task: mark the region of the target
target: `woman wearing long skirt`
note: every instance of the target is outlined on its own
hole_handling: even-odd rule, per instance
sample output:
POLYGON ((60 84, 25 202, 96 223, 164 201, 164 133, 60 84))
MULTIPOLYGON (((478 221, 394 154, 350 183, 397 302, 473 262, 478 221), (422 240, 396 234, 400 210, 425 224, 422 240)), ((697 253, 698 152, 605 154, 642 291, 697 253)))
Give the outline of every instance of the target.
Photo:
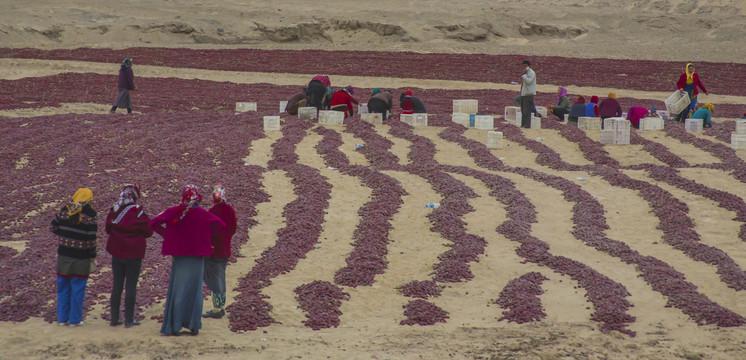
POLYGON ((122 107, 127 109, 128 114, 132 113, 132 104, 130 92, 135 90, 134 79, 132 68, 132 59, 128 57, 129 58, 124 59, 120 67, 118 79, 118 95, 110 111, 111 115, 115 113, 117 109, 122 107))
POLYGON ((204 266, 204 258, 210 256, 212 252, 211 237, 225 230, 226 226, 221 219, 199 206, 202 197, 194 185, 188 185, 182 189, 182 202, 177 206, 171 207, 153 219, 150 223, 150 227, 164 238, 162 249, 163 255, 172 256, 172 265, 170 275, 161 333, 167 335, 179 335, 182 328, 188 329, 192 335, 197 335, 201 327, 201 320, 203 301, 202 289, 204 266))
POLYGON ((95 261, 97 250, 96 242, 97 226, 97 213, 90 205, 93 199, 92 190, 85 188, 80 188, 74 194, 71 201, 57 213, 51 224, 51 231, 59 237, 58 247, 57 280, 57 303, 58 325, 78 326, 83 324, 83 305, 87 282, 90 272, 95 269, 95 261))

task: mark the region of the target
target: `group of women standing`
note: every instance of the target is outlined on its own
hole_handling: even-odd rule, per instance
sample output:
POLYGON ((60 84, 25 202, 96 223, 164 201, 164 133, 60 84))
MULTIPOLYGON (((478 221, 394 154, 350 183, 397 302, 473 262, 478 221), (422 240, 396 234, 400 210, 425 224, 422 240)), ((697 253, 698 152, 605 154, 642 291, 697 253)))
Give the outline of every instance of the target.
MULTIPOLYGON (((592 96, 590 102, 586 104, 586 98, 582 95, 578 96, 575 103, 571 103, 567 95, 567 88, 559 86, 558 90, 557 103, 553 106, 547 106, 559 119, 564 120, 565 115, 568 114, 568 122, 577 124, 577 117, 599 117, 603 119, 610 117, 622 117, 622 109, 616 98, 616 93, 610 92, 607 98, 600 102, 598 96, 592 96)), ((685 72, 681 74, 677 83, 677 87, 682 96, 689 96, 690 102, 688 107, 675 116, 675 120, 682 122, 687 118, 703 118, 705 127, 711 126, 710 115, 714 108, 710 103, 697 107, 698 88, 708 95, 708 93, 696 72, 693 64, 688 63, 685 68, 685 72)), ((638 116, 639 111, 638 107, 632 107, 628 113, 632 118, 633 123, 637 124, 642 116, 638 116)), ((648 109, 642 108, 649 114, 648 109)))
MULTIPOLYGON (((180 205, 169 208, 151 220, 142 206, 136 203, 140 196, 140 188, 132 183, 123 187, 118 199, 108 212, 105 229, 108 236, 106 249, 112 256, 111 327, 123 324, 127 328, 139 325, 134 316, 137 284, 146 250, 146 240, 154 231, 163 237, 162 255, 173 256, 161 333, 168 335, 179 335, 182 328, 187 328, 192 336, 199 333, 202 317, 219 318, 223 316, 226 297, 225 272, 228 259, 231 253, 231 240, 236 230, 236 218, 234 210, 225 201, 225 189, 220 185, 215 186, 213 192, 213 206, 209 211, 199 207, 202 197, 196 185, 188 185, 182 189, 180 205), (202 286, 203 280, 212 292, 214 309, 202 315, 202 286), (121 294, 126 289, 124 322, 120 321, 121 294)), ((58 324, 77 326, 82 325, 83 303, 88 276, 96 267, 96 252, 97 212, 92 208, 93 194, 90 189, 82 188, 76 191, 71 200, 52 219, 52 232, 58 236, 57 290, 58 294, 58 324)))

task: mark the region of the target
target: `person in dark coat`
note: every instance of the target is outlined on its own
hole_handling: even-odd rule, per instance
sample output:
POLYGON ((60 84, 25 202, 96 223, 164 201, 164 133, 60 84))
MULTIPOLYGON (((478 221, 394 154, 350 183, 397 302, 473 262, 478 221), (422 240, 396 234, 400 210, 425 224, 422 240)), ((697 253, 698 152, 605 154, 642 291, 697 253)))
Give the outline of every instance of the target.
POLYGON ((327 91, 327 89, 331 87, 331 82, 328 76, 318 75, 313 78, 309 83, 307 87, 306 93, 307 97, 307 105, 312 107, 316 107, 318 110, 322 110, 324 107, 324 103, 327 91))
POLYGON ((386 119, 388 114, 390 114, 391 110, 392 102, 393 97, 390 91, 387 90, 381 91, 380 88, 375 88, 372 92, 371 97, 368 102, 368 113, 379 113, 383 114, 383 118, 386 119))
POLYGON ((413 96, 413 90, 407 90, 400 95, 400 102, 402 110, 401 114, 427 113, 425 106, 421 99, 417 97, 413 96))
POLYGON ((602 101, 599 105, 599 115, 602 120, 611 117, 621 117, 622 113, 622 108, 617 100, 617 96, 615 92, 609 92, 607 98, 602 101))
POLYGON ((286 108, 286 112, 291 115, 298 115, 298 107, 304 107, 307 105, 307 101, 306 88, 304 88, 301 92, 297 93, 290 98, 287 103, 286 108))
POLYGON ((130 92, 135 90, 134 79, 132 68, 132 59, 128 57, 122 61, 120 68, 118 79, 118 87, 119 91, 112 108, 109 113, 114 114, 119 107, 123 107, 127 109, 128 114, 132 113, 132 104, 130 92))
POLYGON ((578 124, 578 117, 585 117, 586 111, 585 97, 582 95, 578 95, 576 102, 571 106, 568 118, 568 123, 578 124))

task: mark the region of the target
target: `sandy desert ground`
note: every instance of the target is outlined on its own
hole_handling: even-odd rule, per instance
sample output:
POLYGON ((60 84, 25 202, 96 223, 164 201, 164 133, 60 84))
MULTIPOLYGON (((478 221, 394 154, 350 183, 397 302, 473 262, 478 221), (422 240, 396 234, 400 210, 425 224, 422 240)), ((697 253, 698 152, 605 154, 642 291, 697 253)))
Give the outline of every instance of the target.
MULTIPOLYGON (((132 329, 111 328, 102 316, 108 303, 106 296, 97 300, 81 328, 59 327, 37 317, 21 322, 0 321, 0 359, 34 358, 85 359, 170 359, 219 357, 232 359, 746 359, 746 326, 701 325, 679 308, 667 306, 669 299, 644 279, 641 268, 579 241, 573 233, 574 204, 559 190, 527 175, 484 167, 466 147, 443 137, 448 125, 411 129, 413 135, 428 139, 435 149, 434 160, 444 166, 463 166, 507 179, 535 206, 536 218, 529 234, 548 243, 551 253, 589 266, 627 289, 633 336, 617 331, 601 332, 602 323, 591 318, 596 309, 576 279, 518 256, 520 244, 494 230, 509 219, 509 207, 497 200, 485 182, 452 170, 447 173, 476 194, 467 201, 474 210, 462 216, 466 232, 485 239, 484 254, 470 264, 473 280, 445 284, 441 295, 427 300, 448 312, 448 321, 428 326, 402 326, 403 308, 409 301, 397 288, 413 280, 430 280, 439 255, 448 250, 449 240, 433 229, 424 204, 445 198, 426 178, 407 171, 417 141, 397 133, 398 124, 375 125, 373 133, 392 142, 389 152, 402 168, 379 170, 397 181, 405 191, 400 209, 391 218, 386 271, 369 286, 341 287, 348 293, 338 327, 313 331, 303 324, 306 315, 299 307, 293 289, 314 280, 334 281, 335 272, 344 266, 353 234, 361 218, 357 211, 371 199, 372 190, 359 179, 330 168, 316 146, 323 143, 319 124, 307 129, 293 150, 299 162, 313 169, 332 185, 319 241, 292 271, 278 276, 262 291, 269 299, 275 324, 246 332, 229 331, 229 318, 205 320, 199 337, 160 337, 160 324, 150 318, 163 313, 160 302, 143 310, 143 325, 132 329), (523 324, 498 320, 505 310, 493 303, 509 281, 530 272, 537 272, 548 278, 540 286, 545 319, 523 324)), ((398 2, 386 0, 374 3, 329 1, 317 6, 302 1, 250 2, 157 1, 33 1, 0 1, 0 43, 3 48, 78 48, 181 47, 199 49, 240 48, 354 50, 506 54, 618 59, 746 63, 746 2, 737 0, 535 1, 398 2)), ((746 295, 726 282, 718 265, 695 260, 665 241, 659 217, 640 191, 617 186, 608 179, 585 168, 570 170, 541 162, 534 138, 557 153, 564 165, 585 166, 595 164, 592 155, 558 128, 525 129, 506 139, 504 148, 488 152, 511 169, 527 168, 575 183, 604 208, 608 238, 619 240, 638 253, 665 261, 701 294, 739 317, 746 317, 746 295)), ((746 251, 739 234, 745 222, 739 208, 728 208, 706 196, 673 185, 634 165, 669 165, 639 145, 602 146, 625 176, 653 185, 684 203, 702 244, 726 254, 740 277, 746 264, 746 251)), ((237 151, 241 155, 213 161, 216 170, 230 162, 247 163, 262 169, 261 186, 270 199, 256 205, 255 226, 237 235, 248 239, 227 274, 228 288, 235 289, 287 223, 282 210, 298 197, 287 171, 272 168, 273 144, 281 143, 283 132, 269 132, 237 151)), ((726 146, 730 144, 710 134, 698 133, 686 141, 664 131, 647 131, 638 135, 689 161, 678 169, 680 177, 730 195, 733 202, 743 206, 746 184, 733 174, 741 169, 707 167, 724 161, 716 153, 694 145, 696 138, 726 146)), ((57 115, 83 114, 81 119, 65 119, 90 131, 97 120, 113 133, 116 125, 99 117, 111 106, 107 103, 69 101, 57 106, 0 109, 4 141, 29 134, 57 115)), ((135 64, 138 78, 166 78, 278 86, 303 85, 311 75, 302 72, 256 73, 135 64)), ((51 182, 30 176, 41 147, 60 142, 49 135, 29 138, 29 146, 3 142, 3 191, 18 196, 10 184, 26 176, 24 191, 53 192, 51 182)), ((18 80, 63 74, 113 74, 118 66, 90 61, 0 58, 0 80, 18 80)), ((463 90, 516 90, 512 85, 487 82, 339 75, 329 70, 332 81, 370 89, 383 82, 392 88, 463 90)), ((378 167, 354 146, 367 140, 341 126, 329 126, 341 135, 340 150, 353 166, 378 167)), ((18 251, 17 255, 2 257, 3 267, 35 243, 14 230, 15 222, 5 218, 0 246, 18 251)), ((661 100, 667 92, 569 85, 570 93, 605 94, 612 90, 627 98, 661 100)), ((746 104, 746 96, 733 92, 710 94, 705 100, 723 104, 746 104)), ((91 178, 120 170, 115 164, 92 164, 104 151, 91 153, 91 178)), ((137 117, 155 121, 158 113, 143 113, 124 120, 131 131, 145 131, 137 117)), ((51 202, 25 215, 49 218, 59 202, 51 202)), ((484 143, 485 130, 465 129, 462 138, 484 143)), ((108 190, 97 205, 103 213, 115 194, 108 190)), ((12 295, 0 296, 0 313, 6 314, 12 295)), ((560 84, 541 84, 538 91, 550 94, 560 84)), ((231 121, 219 116, 215 125, 229 130, 231 121)), ((746 162, 746 149, 728 153, 746 162)), ((736 119, 715 116, 717 126, 736 119)), ((598 132, 587 131, 589 140, 599 141, 598 132)), ((99 133, 102 142, 117 136, 99 133)), ((185 120, 185 126, 201 126, 197 121, 185 120)), ((228 303, 240 296, 231 289, 228 303)), ((66 162, 62 151, 56 169, 66 162)), ((50 237, 44 230, 34 236, 50 237)))

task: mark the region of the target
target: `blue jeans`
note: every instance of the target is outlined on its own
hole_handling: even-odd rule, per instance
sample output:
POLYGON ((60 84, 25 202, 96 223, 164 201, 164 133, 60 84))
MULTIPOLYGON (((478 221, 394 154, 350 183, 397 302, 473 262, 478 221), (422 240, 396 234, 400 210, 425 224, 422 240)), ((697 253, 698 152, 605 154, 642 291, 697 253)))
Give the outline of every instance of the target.
POLYGON ((65 277, 57 276, 57 291, 58 295, 57 304, 58 322, 73 325, 79 324, 82 320, 84 295, 86 290, 87 278, 82 278, 74 276, 65 277))

